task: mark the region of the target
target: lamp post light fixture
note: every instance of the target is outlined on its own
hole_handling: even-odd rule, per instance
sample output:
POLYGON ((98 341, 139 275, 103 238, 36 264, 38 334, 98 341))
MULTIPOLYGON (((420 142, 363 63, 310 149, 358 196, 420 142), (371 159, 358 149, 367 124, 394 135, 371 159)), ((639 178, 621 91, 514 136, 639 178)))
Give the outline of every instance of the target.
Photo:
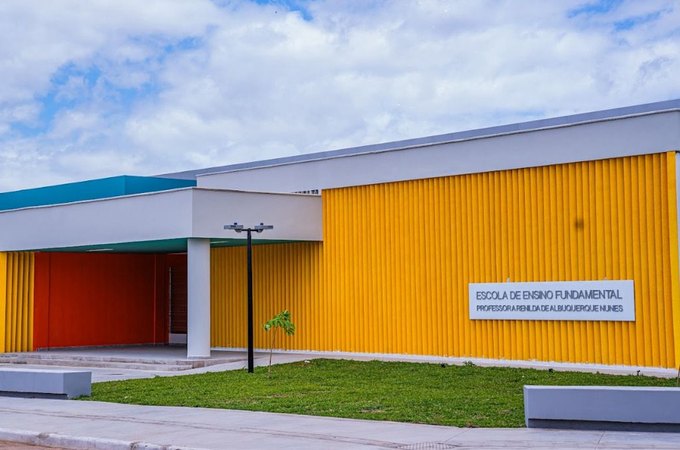
POLYGON ((224 225, 224 230, 232 230, 238 233, 247 232, 247 297, 248 331, 248 372, 253 374, 254 368, 254 358, 253 315, 253 299, 252 276, 252 232, 260 233, 266 230, 273 229, 273 225, 265 225, 262 223, 248 228, 235 222, 230 225, 224 225))

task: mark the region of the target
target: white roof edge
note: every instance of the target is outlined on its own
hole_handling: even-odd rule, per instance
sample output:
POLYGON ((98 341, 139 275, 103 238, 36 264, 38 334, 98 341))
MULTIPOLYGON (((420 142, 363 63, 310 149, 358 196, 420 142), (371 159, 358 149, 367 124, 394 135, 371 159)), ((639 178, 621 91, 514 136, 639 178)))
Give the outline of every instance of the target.
POLYGON ((293 197, 317 197, 321 195, 317 194, 310 194, 295 192, 284 192, 264 191, 252 190, 221 188, 195 186, 190 188, 199 191, 205 191, 228 192, 250 194, 273 195, 293 197))
POLYGON ((283 162, 273 162, 270 164, 263 164, 258 166, 211 172, 196 175, 197 178, 226 173, 256 170, 264 168, 306 163, 307 162, 344 158, 362 155, 366 155, 400 151, 414 149, 424 147, 468 141, 492 138, 496 137, 521 134, 544 130, 571 127, 591 123, 611 121, 641 116, 665 113, 669 112, 680 111, 680 108, 648 113, 642 113, 603 119, 592 120, 561 125, 538 127, 527 130, 511 131, 465 138, 446 140, 430 143, 408 145, 386 149, 369 150, 365 152, 330 156, 311 158, 299 161, 283 162))
POLYGON ((194 186, 187 187, 183 187, 159 191, 155 191, 113 196, 90 199, 63 202, 59 203, 53 203, 40 205, 28 206, 19 208, 0 210, 0 214, 26 210, 41 209, 58 207, 68 205, 73 205, 111 201, 121 199, 167 194, 168 193, 174 193, 180 191, 187 191, 197 188, 194 186))
POLYGON ((239 172, 318 161, 412 149, 437 145, 476 140, 561 128, 572 127, 592 123, 605 122, 680 111, 680 99, 666 101, 577 114, 470 130, 426 137, 326 151, 216 167, 158 175, 162 177, 184 176, 190 178, 196 178, 234 172, 239 172))
POLYGON ((26 210, 51 208, 69 205, 73 205, 111 201, 138 197, 155 196, 184 191, 211 191, 222 192, 243 193, 269 195, 292 196, 316 196, 318 195, 309 194, 278 192, 257 191, 233 189, 225 189, 206 187, 190 186, 171 189, 114 196, 66 202, 41 205, 37 205, 11 209, 0 210, 0 214, 26 210))
POLYGON ((293 240, 322 241, 321 220, 321 198, 316 196, 255 193, 222 189, 189 187, 172 190, 137 194, 99 199, 10 210, 0 216, 0 251, 30 251, 42 249, 61 249, 86 246, 193 238, 233 238, 233 232, 224 229, 223 225, 237 221, 248 224, 264 222, 275 224, 277 228, 267 233, 267 240, 293 240))

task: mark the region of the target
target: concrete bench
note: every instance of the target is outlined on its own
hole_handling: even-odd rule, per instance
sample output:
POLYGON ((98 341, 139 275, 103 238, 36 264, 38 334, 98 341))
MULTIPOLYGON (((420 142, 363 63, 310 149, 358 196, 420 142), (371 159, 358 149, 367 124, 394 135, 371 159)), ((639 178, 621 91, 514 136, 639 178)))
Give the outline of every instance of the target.
POLYGON ((0 372, 0 395, 9 396, 52 398, 74 398, 79 396, 91 394, 91 372, 86 371, 33 369, 3 368, 0 372))
POLYGON ((526 426, 530 428, 568 428, 647 431, 680 431, 680 388, 648 387, 559 386, 524 386, 524 402, 526 426))

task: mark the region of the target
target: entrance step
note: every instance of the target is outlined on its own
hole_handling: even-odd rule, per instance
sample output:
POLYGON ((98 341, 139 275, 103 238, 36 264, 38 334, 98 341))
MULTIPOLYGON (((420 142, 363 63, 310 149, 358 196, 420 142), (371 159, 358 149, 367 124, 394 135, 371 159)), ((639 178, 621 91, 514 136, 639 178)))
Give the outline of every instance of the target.
POLYGON ((35 365, 71 367, 111 368, 154 371, 180 371, 220 364, 230 363, 241 360, 241 358, 220 358, 191 360, 179 359, 148 358, 128 356, 89 355, 40 352, 32 352, 28 353, 0 354, 0 364, 35 365))
POLYGON ((0 364, 27 365, 54 366, 62 367, 105 368, 127 369, 153 371, 178 371, 192 369, 192 367, 184 365, 164 364, 159 365, 142 363, 126 363, 116 362, 94 361, 83 361, 67 359, 44 359, 22 358, 18 358, 11 361, 0 360, 0 364))

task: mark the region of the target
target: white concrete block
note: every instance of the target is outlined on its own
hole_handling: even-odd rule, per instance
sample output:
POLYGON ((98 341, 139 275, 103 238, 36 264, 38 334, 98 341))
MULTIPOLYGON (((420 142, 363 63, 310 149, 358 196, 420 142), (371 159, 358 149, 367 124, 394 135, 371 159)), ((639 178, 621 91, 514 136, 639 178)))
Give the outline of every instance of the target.
POLYGON ((680 388, 666 387, 623 387, 601 386, 524 386, 524 396, 525 418, 527 427, 592 428, 609 428, 632 429, 657 428, 680 429, 680 388))
POLYGON ((5 368, 0 370, 0 395, 47 397, 56 398, 72 398, 91 394, 91 371, 85 371, 30 369, 5 368))

